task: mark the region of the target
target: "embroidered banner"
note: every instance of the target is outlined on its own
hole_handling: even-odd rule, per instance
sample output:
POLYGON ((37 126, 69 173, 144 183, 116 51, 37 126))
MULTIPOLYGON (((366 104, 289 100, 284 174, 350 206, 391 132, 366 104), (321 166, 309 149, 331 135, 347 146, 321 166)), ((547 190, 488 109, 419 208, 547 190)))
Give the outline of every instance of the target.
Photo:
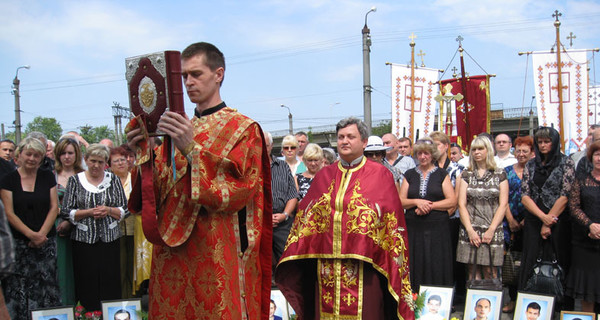
POLYGON ((460 79, 448 79, 440 81, 440 85, 445 95, 448 91, 453 95, 457 95, 460 93, 463 97, 460 101, 456 101, 451 102, 452 107, 453 125, 453 135, 456 129, 456 135, 451 139, 461 142, 463 149, 468 150, 473 137, 483 132, 490 132, 491 128, 490 115, 490 96, 489 75, 468 76, 465 84, 466 92, 463 91, 463 87, 460 79), (465 108, 465 101, 466 99, 468 108, 465 108))
POLYGON ((569 50, 561 52, 561 67, 563 124, 559 123, 558 73, 556 53, 534 53, 532 59, 539 125, 544 126, 551 126, 560 131, 562 125, 564 152, 568 154, 581 150, 584 146, 587 135, 588 121, 588 87, 587 58, 585 50, 569 50))
POLYGON ((414 69, 414 97, 412 99, 411 71, 410 66, 391 64, 392 90, 392 132, 398 137, 408 137, 413 141, 432 132, 435 120, 436 102, 434 98, 438 93, 438 70, 424 67, 418 67, 414 69), (413 110, 411 101, 414 98, 414 108, 413 110))
POLYGON ((600 121, 600 86, 593 86, 589 88, 588 115, 588 122, 591 126, 591 124, 598 124, 600 121))

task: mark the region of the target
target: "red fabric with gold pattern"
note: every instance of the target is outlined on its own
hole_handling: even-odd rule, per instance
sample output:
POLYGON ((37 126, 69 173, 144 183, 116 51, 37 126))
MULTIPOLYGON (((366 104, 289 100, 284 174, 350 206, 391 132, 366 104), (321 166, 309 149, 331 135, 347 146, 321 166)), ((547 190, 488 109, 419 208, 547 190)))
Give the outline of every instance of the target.
POLYGON ((155 191, 158 213, 158 231, 162 239, 167 245, 154 247, 150 286, 149 319, 262 319, 268 316, 271 274, 271 212, 270 171, 261 130, 257 123, 229 108, 225 108, 210 115, 191 119, 195 129, 195 147, 189 155, 194 160, 190 164, 177 150, 175 154, 176 182, 160 147, 155 151, 154 170, 155 191), (246 207, 246 223, 248 246, 242 255, 240 245, 238 212, 246 207))
POLYGON ((363 299, 370 298, 355 291, 362 288, 361 279, 356 277, 362 275, 362 263, 370 265, 388 281, 383 286, 397 303, 397 318, 407 320, 414 320, 414 314, 410 306, 412 295, 409 277, 408 244, 404 214, 391 173, 383 165, 364 159, 359 165, 350 169, 343 168, 339 162, 324 168, 317 173, 306 196, 301 202, 282 257, 276 271, 276 282, 296 312, 304 319, 314 319, 315 301, 311 300, 310 293, 316 290, 326 290, 323 281, 325 273, 312 276, 319 270, 306 270, 308 265, 315 265, 323 271, 323 266, 331 263, 337 284, 330 293, 333 299, 339 299, 330 303, 331 309, 325 306, 327 301, 321 299, 321 306, 317 306, 317 313, 323 316, 332 315, 343 315, 343 319, 369 319, 368 314, 363 314, 363 299), (286 276, 298 272, 303 272, 318 281, 302 281, 300 277, 286 276), (359 283, 358 287, 351 281, 346 281, 350 274, 359 283), (317 260, 317 264, 304 263, 304 261, 317 260), (348 265, 348 259, 356 262, 348 265), (335 263, 339 263, 339 268, 335 268, 335 263))

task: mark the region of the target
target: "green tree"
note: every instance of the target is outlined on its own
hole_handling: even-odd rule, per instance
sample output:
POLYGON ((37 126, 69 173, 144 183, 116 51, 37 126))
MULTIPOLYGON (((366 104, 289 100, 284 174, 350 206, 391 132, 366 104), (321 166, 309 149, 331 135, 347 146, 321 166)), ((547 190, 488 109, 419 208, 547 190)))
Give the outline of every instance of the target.
POLYGON ((381 121, 380 124, 375 127, 372 127, 371 134, 377 136, 381 137, 385 134, 391 132, 391 120, 384 120, 386 121, 381 121))
POLYGON ((57 141, 62 134, 63 130, 61 126, 55 118, 49 118, 38 116, 26 125, 26 126, 23 138, 32 131, 36 131, 44 133, 50 140, 57 141))
POLYGON ((86 125, 81 127, 80 128, 80 134, 87 142, 91 144, 93 143, 97 143, 101 140, 107 138, 111 140, 116 143, 114 131, 110 129, 107 125, 97 127, 93 127, 90 125, 86 125))

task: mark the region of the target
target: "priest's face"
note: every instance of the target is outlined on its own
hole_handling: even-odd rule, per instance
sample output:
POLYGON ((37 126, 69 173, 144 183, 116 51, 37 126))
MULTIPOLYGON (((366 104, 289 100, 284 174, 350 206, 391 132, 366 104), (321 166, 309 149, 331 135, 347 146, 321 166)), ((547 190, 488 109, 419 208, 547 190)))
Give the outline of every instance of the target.
POLYGON ((213 71, 205 63, 205 54, 199 54, 187 59, 182 60, 182 75, 188 96, 193 103, 196 103, 200 110, 201 111, 214 106, 220 102, 220 94, 219 96, 220 85, 223 79, 224 72, 224 68, 218 68, 213 71))
POLYGON ((341 159, 349 163, 359 157, 363 155, 363 151, 367 144, 367 139, 362 140, 360 133, 356 124, 352 124, 340 129, 337 133, 337 149, 341 159))

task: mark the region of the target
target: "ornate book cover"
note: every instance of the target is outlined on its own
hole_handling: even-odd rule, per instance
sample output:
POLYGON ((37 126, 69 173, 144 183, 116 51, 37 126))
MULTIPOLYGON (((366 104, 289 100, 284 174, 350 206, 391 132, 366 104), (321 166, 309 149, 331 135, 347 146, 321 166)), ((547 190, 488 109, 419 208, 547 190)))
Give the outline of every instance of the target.
POLYGON ((129 97, 131 110, 136 115, 141 115, 150 136, 165 134, 157 131, 157 124, 161 115, 166 111, 172 111, 184 114, 183 87, 181 75, 181 63, 180 52, 176 51, 164 51, 155 53, 126 58, 126 77, 128 84, 129 97))

